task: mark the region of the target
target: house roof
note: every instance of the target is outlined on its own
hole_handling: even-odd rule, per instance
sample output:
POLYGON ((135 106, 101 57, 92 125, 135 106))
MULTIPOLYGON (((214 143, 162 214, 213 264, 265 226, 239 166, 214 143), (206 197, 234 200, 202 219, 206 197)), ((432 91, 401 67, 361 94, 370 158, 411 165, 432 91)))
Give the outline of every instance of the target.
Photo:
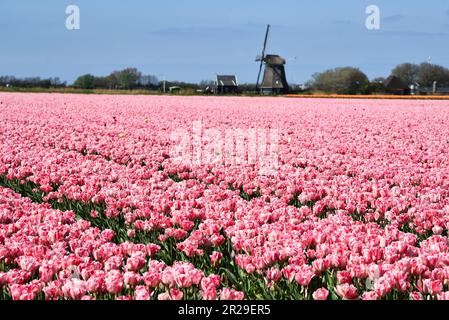
POLYGON ((217 75, 217 85, 220 86, 225 86, 236 87, 238 86, 237 82, 236 77, 235 75, 217 75))
POLYGON ((384 87, 389 90, 403 90, 408 89, 408 87, 399 77, 392 75, 386 79, 383 83, 384 87))

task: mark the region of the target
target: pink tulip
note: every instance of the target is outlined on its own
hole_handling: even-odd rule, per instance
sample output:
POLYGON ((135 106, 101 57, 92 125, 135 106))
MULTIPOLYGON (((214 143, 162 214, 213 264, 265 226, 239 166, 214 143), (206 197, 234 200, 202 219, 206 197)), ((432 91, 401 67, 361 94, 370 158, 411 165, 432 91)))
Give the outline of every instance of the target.
POLYGON ((151 296, 151 295, 148 289, 144 286, 139 286, 135 288, 134 300, 150 300, 151 296))
POLYGON ((99 215, 98 211, 94 210, 93 209, 90 213, 90 216, 95 219, 99 217, 99 215))
POLYGON ((112 241, 112 240, 115 236, 115 232, 113 230, 108 229, 104 230, 101 234, 101 235, 105 241, 109 242, 112 241))
POLYGON ((170 289, 170 294, 171 300, 182 300, 184 295, 183 292, 175 288, 171 288, 173 289, 170 289))
POLYGON ((107 291, 112 294, 117 294, 123 290, 124 280, 122 275, 119 271, 115 270, 108 272, 105 279, 105 283, 107 291))
POLYGON ((220 300, 243 300, 244 298, 244 294, 243 292, 239 292, 232 289, 227 288, 223 288, 220 292, 220 300))
POLYGON ((413 292, 411 293, 410 294, 410 300, 424 300, 424 299, 421 293, 417 292, 413 292))
POLYGON ((357 288, 352 285, 346 284, 341 284, 343 285, 338 285, 335 290, 336 290, 337 295, 344 299, 345 300, 353 300, 358 298, 357 288))
POLYGON ((135 237, 136 233, 136 232, 137 231, 133 230, 129 229, 131 230, 127 230, 127 236, 132 239, 133 238, 135 237))
POLYGON ((439 294, 438 295, 438 300, 449 300, 449 292, 443 292, 439 294))
POLYGON ((85 282, 77 279, 72 279, 68 281, 62 286, 62 290, 66 298, 74 300, 78 300, 82 298, 85 294, 87 290, 85 282))
POLYGON ((200 292, 203 299, 204 300, 217 300, 217 290, 215 289, 206 289, 208 290, 203 290, 200 292))
POLYGON ((165 292, 158 295, 158 300, 163 301, 171 300, 171 297, 169 292, 165 292))
POLYGON ((317 289, 312 295, 314 300, 327 300, 329 294, 328 290, 324 288, 319 288, 321 289, 317 289))
POLYGON ((277 268, 271 268, 271 269, 267 271, 267 278, 272 281, 276 282, 280 280, 282 278, 282 274, 280 270, 277 268))
POLYGON ((370 291, 372 292, 364 292, 362 295, 362 300, 379 300, 379 298, 376 292, 370 291))
POLYGON ((341 271, 337 273, 337 280, 339 284, 350 284, 352 280, 352 274, 351 276, 350 272, 345 271, 341 271))
POLYGON ((215 251, 210 255, 210 259, 213 266, 214 266, 218 265, 223 257, 223 254, 220 252, 215 251))
POLYGON ((159 252, 160 248, 158 245, 152 244, 148 244, 146 247, 147 252, 150 257, 152 257, 159 252))
POLYGON ((125 272, 123 278, 124 276, 124 284, 127 286, 135 287, 140 281, 141 276, 137 273, 127 271, 129 272, 125 272))

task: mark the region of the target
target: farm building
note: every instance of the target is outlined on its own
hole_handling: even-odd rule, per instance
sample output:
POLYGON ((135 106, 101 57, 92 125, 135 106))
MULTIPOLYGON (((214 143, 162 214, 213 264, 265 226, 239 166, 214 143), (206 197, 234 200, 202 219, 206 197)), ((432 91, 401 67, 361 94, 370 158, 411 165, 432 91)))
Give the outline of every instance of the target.
POLYGON ((449 95, 449 87, 418 87, 416 90, 416 94, 423 95, 449 95))
POLYGON ((238 85, 237 80, 235 75, 217 75, 217 78, 215 92, 218 94, 226 94, 237 93, 239 88, 238 85))
POLYGON ((410 90, 409 86, 402 81, 399 77, 392 75, 386 79, 383 83, 384 88, 386 93, 388 94, 401 95, 406 95, 410 94, 410 90))
POLYGON ((281 94, 289 92, 289 86, 287 82, 286 76, 285 69, 286 60, 278 55, 267 55, 262 59, 265 63, 265 67, 263 79, 260 88, 262 93, 275 94, 281 94))

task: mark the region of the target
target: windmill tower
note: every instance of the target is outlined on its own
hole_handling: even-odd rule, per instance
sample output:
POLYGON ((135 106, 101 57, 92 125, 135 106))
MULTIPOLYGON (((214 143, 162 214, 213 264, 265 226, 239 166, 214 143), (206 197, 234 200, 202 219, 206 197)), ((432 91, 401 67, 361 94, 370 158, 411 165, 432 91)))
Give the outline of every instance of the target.
POLYGON ((289 87, 286 78, 285 68, 286 60, 278 55, 270 54, 266 54, 270 29, 270 24, 267 27, 263 49, 261 55, 256 58, 256 61, 260 63, 259 71, 257 80, 256 87, 257 92, 268 94, 281 94, 289 92, 289 87), (260 78, 264 64, 265 64, 264 74, 263 77, 261 85, 260 83, 260 78))

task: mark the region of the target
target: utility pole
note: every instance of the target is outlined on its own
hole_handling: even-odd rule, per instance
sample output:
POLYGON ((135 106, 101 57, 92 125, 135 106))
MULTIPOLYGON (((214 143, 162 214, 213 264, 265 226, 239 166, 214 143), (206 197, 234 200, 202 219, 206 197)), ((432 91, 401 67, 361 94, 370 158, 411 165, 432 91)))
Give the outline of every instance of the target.
POLYGON ((165 95, 166 91, 166 77, 165 75, 159 74, 158 76, 163 78, 162 85, 163 83, 163 90, 162 90, 165 95))

